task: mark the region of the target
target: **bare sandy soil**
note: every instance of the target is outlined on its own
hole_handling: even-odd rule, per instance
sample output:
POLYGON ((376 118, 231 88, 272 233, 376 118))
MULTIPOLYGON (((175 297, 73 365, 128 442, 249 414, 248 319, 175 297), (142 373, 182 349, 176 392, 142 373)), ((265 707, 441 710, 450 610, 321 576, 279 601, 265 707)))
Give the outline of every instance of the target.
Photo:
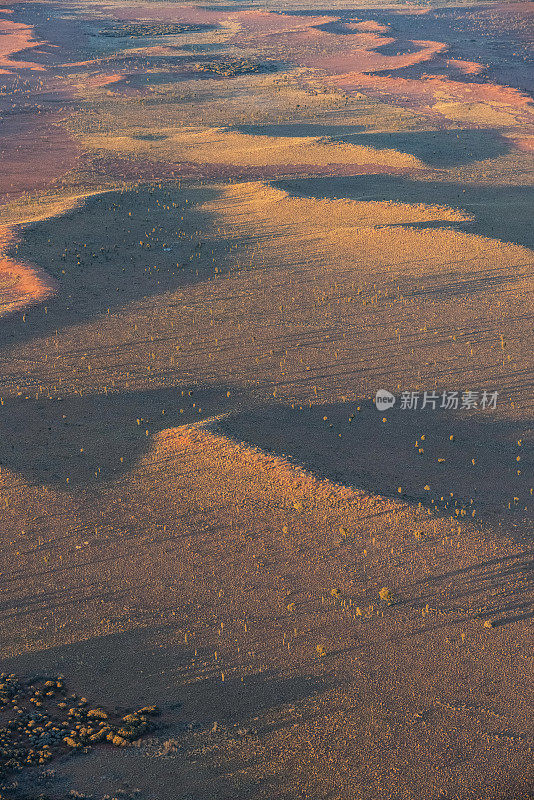
POLYGON ((27 3, 0 10, 0 135, 2 158, 0 221, 0 649, 3 673, 65 681, 80 719, 87 704, 120 716, 153 703, 161 709, 157 728, 129 743, 91 742, 83 722, 61 729, 46 722, 39 694, 31 718, 0 678, 0 795, 2 799, 276 800, 526 800, 533 796, 533 375, 532 106, 529 84, 531 3, 470 6, 325 8, 301 1, 286 6, 27 3), (373 401, 379 388, 396 394, 395 407, 380 412, 373 401), (418 409, 403 408, 402 393, 418 397, 418 409), (458 407, 442 408, 443 397, 457 392, 458 407), (136 34, 108 35, 134 22, 136 34), (476 407, 461 402, 464 392, 475 393, 476 407), (165 34, 168 23, 182 24, 184 31, 165 34))

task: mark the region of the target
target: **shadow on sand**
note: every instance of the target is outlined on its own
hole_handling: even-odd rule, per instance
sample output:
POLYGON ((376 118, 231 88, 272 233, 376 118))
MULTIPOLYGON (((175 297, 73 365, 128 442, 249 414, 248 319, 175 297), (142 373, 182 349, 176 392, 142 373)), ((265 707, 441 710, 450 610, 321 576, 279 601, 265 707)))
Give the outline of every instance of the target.
POLYGON ((184 386, 141 392, 125 392, 45 400, 5 399, 0 409, 0 465, 22 474, 30 483, 55 485, 69 488, 97 486, 104 481, 114 480, 134 466, 150 447, 152 436, 162 430, 196 422, 214 415, 225 415, 218 425, 223 433, 265 451, 283 455, 320 476, 367 491, 431 508, 437 513, 469 519, 501 519, 508 533, 522 539, 527 535, 533 511, 532 476, 534 469, 531 420, 496 420, 490 410, 450 412, 439 408, 411 411, 395 407, 380 414, 370 401, 311 406, 255 405, 253 398, 232 386, 218 385, 204 388, 184 386))
MULTIPOLYGON (((531 189, 526 186, 468 187, 455 183, 418 181, 396 176, 374 175, 350 177, 329 177, 327 181, 314 178, 277 180, 272 184, 292 195, 301 197, 346 199, 368 201, 386 201, 402 203, 446 205, 468 211, 475 217, 474 222, 454 224, 455 228, 505 242, 511 242, 534 249, 534 227, 530 224, 531 212, 531 189)), ((445 223, 449 228, 452 223, 445 223)))
POLYGON ((215 720, 225 725, 240 723, 254 715, 282 705, 300 701, 326 689, 323 679, 303 676, 282 678, 271 672, 249 675, 244 681, 230 677, 221 684, 220 668, 216 663, 212 671, 218 673, 198 681, 184 681, 183 668, 194 659, 200 665, 213 661, 213 652, 207 653, 197 646, 189 647, 183 643, 183 621, 178 613, 175 623, 135 628, 131 630, 94 637, 89 640, 21 655, 4 661, 4 668, 30 677, 63 674, 73 691, 91 691, 91 702, 122 710, 149 704, 157 704, 172 717, 170 721, 194 722, 199 727, 213 724, 215 720))
MULTIPOLYGON (((242 677, 229 677, 223 683, 211 653, 183 645, 182 619, 177 615, 176 624, 152 626, 93 638, 72 644, 23 655, 4 662, 4 668, 24 677, 52 677, 63 674, 69 690, 88 697, 90 705, 104 706, 123 715, 146 705, 156 704, 161 708, 160 728, 127 751, 97 747, 81 757, 54 762, 55 769, 47 778, 46 787, 55 797, 67 785, 83 792, 98 790, 98 794, 124 794, 124 786, 135 786, 150 792, 157 785, 160 800, 174 800, 179 785, 181 796, 218 799, 251 797, 253 787, 243 778, 236 783, 231 772, 217 768, 212 761, 211 750, 220 741, 235 740, 239 751, 250 734, 255 735, 260 714, 275 719, 278 727, 289 727, 303 717, 294 714, 295 705, 325 691, 328 685, 323 679, 309 676, 281 677, 270 670, 242 677), (206 738, 205 747, 197 748, 206 738)), ((27 800, 35 796, 30 777, 28 794, 15 792, 14 798, 27 800)))
POLYGON ((525 534, 524 520, 534 511, 531 487, 534 464, 532 445, 532 423, 524 420, 515 422, 494 419, 490 411, 452 413, 439 408, 416 411, 402 410, 398 406, 381 413, 369 400, 307 407, 270 406, 244 411, 221 421, 220 428, 231 436, 267 451, 285 455, 322 477, 386 496, 424 505, 441 513, 471 520, 493 516, 507 522, 508 533, 525 534))
POLYGON ((46 400, 4 399, 0 409, 0 465, 20 473, 32 484, 49 484, 69 488, 98 486, 103 481, 114 480, 134 466, 149 449, 153 436, 162 430, 196 422, 209 416, 234 410, 239 400, 239 391, 231 387, 218 385, 206 388, 183 386, 144 392, 120 392, 46 400), (227 394, 230 387, 230 399, 227 394))
POLYGON ((480 130, 468 129, 408 132, 391 132, 365 133, 365 127, 356 125, 296 124, 285 123, 283 124, 253 124, 237 126, 233 129, 245 134, 290 137, 306 136, 327 137, 332 141, 382 149, 392 149, 415 156, 430 166, 439 168, 465 164, 480 160, 497 158, 511 151, 510 143, 495 129, 480 130))
POLYGON ((59 290, 42 304, 25 312, 31 323, 25 321, 23 312, 0 320, 0 346, 5 347, 87 321, 144 298, 177 290, 181 287, 213 276, 213 261, 207 256, 210 246, 210 219, 197 207, 216 196, 213 190, 192 187, 180 188, 175 185, 166 189, 142 187, 123 192, 112 192, 87 199, 82 207, 66 214, 27 226, 22 232, 20 240, 10 251, 11 257, 41 268, 55 280, 59 290), (200 229, 205 237, 200 240, 200 229))

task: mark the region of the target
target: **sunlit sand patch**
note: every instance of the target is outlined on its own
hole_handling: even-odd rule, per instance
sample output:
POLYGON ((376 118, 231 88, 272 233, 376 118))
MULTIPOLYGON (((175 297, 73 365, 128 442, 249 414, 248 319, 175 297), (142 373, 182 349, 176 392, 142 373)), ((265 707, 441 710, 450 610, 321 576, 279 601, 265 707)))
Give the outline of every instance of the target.
MULTIPOLYGON (((382 382, 394 374, 402 387, 449 382, 460 357, 464 360, 465 380, 517 386, 512 367, 519 370, 524 360, 516 345, 532 310, 531 250, 455 229, 469 224, 470 215, 455 208, 402 203, 307 200, 288 196, 262 182, 204 188, 210 200, 200 195, 196 209, 191 188, 185 190, 190 202, 165 214, 165 241, 185 226, 186 235, 169 255, 146 261, 146 250, 105 231, 105 205, 84 223, 82 237, 92 251, 97 251, 110 237, 128 254, 129 274, 118 270, 88 283, 77 307, 81 312, 76 318, 59 303, 55 316, 34 317, 33 339, 6 348, 3 370, 5 387, 27 385, 39 393, 86 392, 174 385, 186 375, 208 383, 232 380, 238 386, 257 386, 261 392, 312 400, 319 384, 322 397, 337 398, 351 390, 365 392, 369 376, 382 382), (175 291, 172 273, 185 254, 185 279, 175 291), (203 220, 203 232, 180 219, 187 212, 203 220), (147 297, 142 299, 131 289, 133 273, 147 297), (42 357, 52 346, 59 354, 52 365, 42 357), (89 355, 97 342, 97 352, 78 368, 80 351, 89 355), (466 345, 465 330, 472 330, 477 349, 466 345), (506 353, 501 349, 502 335, 508 341, 506 353), (147 263, 162 266, 146 273, 147 263)), ((142 233, 162 221, 161 206, 134 192, 124 194, 123 215, 133 209, 142 233), (147 199, 154 217, 145 221, 147 199)), ((41 240, 52 231, 38 231, 31 246, 37 258, 51 259, 56 251, 41 240)), ((68 286, 77 287, 76 260, 68 255, 68 286)), ((177 197, 163 191, 161 203, 166 206, 177 197)), ((67 224, 78 229, 75 215, 67 224)))
MULTIPOLYGON (((484 66, 476 62, 446 57, 448 46, 445 42, 413 39, 411 51, 387 56, 379 48, 395 42, 388 27, 372 21, 350 21, 345 23, 334 16, 311 17, 251 10, 199 9, 164 4, 151 5, 151 19, 216 24, 222 28, 213 34, 216 38, 224 28, 226 44, 243 52, 250 48, 261 51, 263 57, 288 61, 296 68, 308 67, 318 70, 317 78, 323 85, 356 95, 364 92, 435 118, 438 124, 464 122, 475 125, 524 128, 533 122, 534 116, 529 98, 517 90, 496 84, 454 80, 454 76, 476 76, 484 66), (426 63, 429 70, 443 69, 444 74, 424 75, 418 79, 401 77, 398 71, 426 63), (348 25, 355 32, 345 36, 329 31, 328 24, 348 25)), ((136 8, 120 7, 113 10, 117 18, 136 19, 136 8)), ((142 49, 138 52, 169 54, 173 50, 142 49)), ((127 52, 106 58, 125 59, 127 52)), ((213 156, 213 160, 227 163, 227 159, 213 156)), ((308 164, 311 160, 307 159, 292 163, 308 164)), ((192 85, 186 90, 197 91, 192 85)))
POLYGON ((387 33, 389 29, 387 25, 384 25, 374 20, 362 20, 358 21, 357 19, 344 23, 344 26, 349 30, 353 29, 359 32, 374 32, 387 33))
POLYGON ((203 207, 217 215, 221 211, 236 223, 241 219, 247 224, 247 219, 254 218, 261 225, 272 226, 273 235, 281 235, 291 226, 303 225, 308 224, 308 231, 314 235, 320 230, 322 235, 335 237, 343 229, 353 230, 362 227, 378 228, 391 225, 406 225, 424 222, 469 222, 474 218, 468 213, 445 206, 386 202, 371 202, 336 199, 324 199, 320 200, 292 197, 285 191, 262 182, 252 182, 232 185, 225 191, 223 203, 232 204, 224 207, 219 199, 207 204, 203 207))
POLYGON ((140 155, 149 154, 151 158, 171 159, 176 162, 183 160, 210 164, 234 164, 240 166, 268 166, 289 164, 306 165, 328 165, 332 164, 389 166, 393 168, 423 169, 425 164, 413 156, 396 151, 328 141, 319 137, 287 137, 253 136, 219 128, 203 129, 185 127, 180 129, 158 129, 159 133, 167 134, 163 141, 146 142, 123 135, 115 136, 88 135, 84 138, 85 144, 96 150, 103 150, 140 155))
POLYGON ((0 317, 43 301, 57 290, 56 282, 42 268, 19 261, 15 258, 5 255, 6 251, 12 251, 21 233, 22 226, 64 215, 82 206, 86 198, 100 192, 88 190, 73 194, 52 192, 26 196, 0 206, 0 317))
POLYGON ((31 197, 20 198, 11 203, 0 206, 0 224, 8 224, 12 226, 25 225, 30 223, 37 222, 56 216, 60 216, 80 206, 85 195, 74 196, 67 198, 59 198, 53 195, 49 196, 44 194, 31 197))
POLYGON ((84 81, 84 89, 88 88, 90 89, 103 87, 117 82, 123 79, 124 75, 120 73, 114 73, 110 74, 96 74, 88 76, 84 81))
MULTIPOLYGON (((150 19, 154 20, 197 24, 223 24, 227 22, 237 26, 236 30, 243 30, 250 33, 263 32, 281 33, 285 31, 292 31, 305 30, 315 26, 331 22, 332 16, 320 15, 315 16, 279 14, 271 11, 256 9, 237 9, 231 12, 227 8, 222 10, 179 5, 172 3, 159 2, 150 5, 150 19)), ((140 12, 136 6, 128 6, 114 5, 112 9, 113 18, 119 20, 137 20, 140 12)))
MULTIPOLYGON (((86 105, 70 118, 69 126, 74 135, 80 137, 97 132, 111 138, 117 135, 162 134, 171 127, 174 134, 182 127, 205 129, 217 127, 223 129, 251 122, 268 123, 275 121, 291 124, 297 138, 307 134, 294 129, 296 125, 323 120, 335 136, 339 129, 337 123, 352 124, 357 131, 362 126, 390 130, 415 126, 418 117, 411 112, 375 100, 353 97, 333 87, 326 87, 311 70, 304 69, 272 74, 240 76, 237 86, 234 80, 186 80, 177 87, 175 83, 151 88, 151 102, 125 100, 121 97, 109 95, 105 87, 88 91, 84 97, 92 101, 91 106, 86 105), (158 123, 155 127, 153 104, 160 99, 164 101, 158 107, 158 123)), ((270 136, 278 136, 275 130, 270 136)))
MULTIPOLYGON (((532 251, 490 238, 492 224, 478 225, 475 196, 468 212, 462 206, 464 184, 442 191, 444 172, 426 170, 420 178, 381 189, 379 178, 342 182, 355 200, 295 197, 262 181, 235 186, 182 184, 120 193, 24 232, 23 259, 54 270, 60 284, 54 298, 2 323, 2 417, 9 431, 2 444, 0 530, 5 547, 3 655, 27 652, 30 670, 41 669, 38 655, 89 675, 89 683, 120 701, 141 685, 168 702, 199 679, 200 708, 212 720, 231 699, 232 681, 264 669, 301 676, 311 670, 331 675, 338 706, 328 708, 315 696, 301 718, 262 715, 254 742, 208 731, 195 739, 194 772, 201 745, 212 772, 238 781, 237 796, 253 786, 272 796, 331 795, 333 780, 340 793, 434 798, 444 792, 492 793, 496 783, 527 772, 528 613, 527 567, 517 566, 506 528, 487 532, 428 515, 413 504, 383 500, 325 481, 277 456, 240 443, 211 428, 179 422, 226 411, 234 394, 249 409, 260 400, 322 406, 316 426, 276 427, 278 413, 255 417, 256 434, 271 420, 274 452, 290 454, 291 435, 313 440, 325 460, 341 440, 324 409, 328 398, 338 404, 339 420, 356 397, 370 398, 377 385, 426 390, 435 386, 500 388, 499 421, 514 413, 531 413, 532 251), (398 591, 406 606, 363 620, 348 603, 371 607, 383 585, 398 591), (218 389, 215 411, 184 387, 218 389), (483 737, 504 729, 517 738, 508 746, 483 737), (470 711, 446 707, 462 686, 470 711), (497 710, 492 729, 480 717, 484 707, 497 710), (503 625, 486 630, 480 609, 503 625), (99 399, 112 401, 105 427, 99 399), (359 742, 354 758, 347 754, 347 740, 359 742), (216 685, 210 698, 205 691, 207 675, 216 685), (82 649, 63 650, 61 646, 84 641, 82 649), (137 642, 126 633, 145 628, 137 642)), ((326 138, 231 135, 229 124, 279 121, 272 83, 230 82, 225 96, 212 80, 196 99, 197 84, 147 103, 87 104, 101 143, 108 135, 112 148, 88 163, 87 173, 129 165, 139 178, 135 147, 151 149, 154 172, 175 158, 219 158, 232 169, 247 156, 259 176, 285 158, 311 152, 302 174, 328 168, 334 153, 345 152, 347 169, 371 169, 380 148, 335 145, 326 138), (178 116, 190 122, 176 137, 178 116), (232 105, 226 100, 248 87, 232 105)), ((431 103, 486 103, 479 95, 466 98, 448 83, 449 97, 399 98, 448 123, 431 103)), ((124 754, 116 774, 135 787, 151 760, 142 751, 124 754)), ((486 167, 496 198, 483 196, 481 213, 500 221, 506 199, 495 190, 498 159, 486 167)), ((270 20, 242 15, 233 33, 268 41, 270 20)), ((297 113, 302 93, 285 97, 285 120, 311 122, 319 103, 297 113)), ((404 157, 389 145, 381 167, 393 174, 400 159, 422 165, 421 151, 404 157)), ((29 221, 60 207, 48 199, 46 209, 18 206, 19 220, 29 221)), ((88 757, 79 767, 89 784, 106 771, 88 757)), ((170 793, 180 782, 185 747, 171 765, 170 793)), ((363 448, 356 429, 344 449, 348 461, 363 448)), ((335 194, 331 177, 314 185, 320 197, 335 194)), ((302 29, 300 41, 323 43, 327 37, 302 29)), ((510 206, 522 213, 525 193, 509 194, 510 206)), ((77 767, 74 759, 64 766, 69 789, 77 767)), ((164 783, 156 766, 148 796, 164 783)), ((217 796, 210 786, 193 786, 190 793, 217 796)), ((0 210, 0 220, 13 221, 14 206, 0 210)), ((354 124, 374 119, 371 103, 354 124)), ((7 308, 15 281, 3 281, 7 308)), ((518 229, 496 223, 496 235, 518 229)), ((381 457, 369 436, 369 458, 381 457)))
POLYGON ((451 67, 456 68, 461 72, 466 75, 476 75, 483 71, 484 67, 478 63, 465 60, 457 59, 447 59, 447 65, 451 67))
POLYGON ((462 83, 442 77, 428 77, 418 80, 392 76, 351 73, 351 74, 331 76, 324 80, 350 92, 366 91, 395 103, 405 103, 410 107, 428 113, 438 113, 446 119, 490 126, 499 126, 503 127, 532 125, 534 121, 534 107, 530 98, 518 90, 493 84, 462 83))
MULTIPOLYGON (((370 34, 357 34, 354 38, 361 38, 360 46, 351 50, 347 48, 339 54, 339 45, 332 55, 320 56, 313 54, 308 55, 305 50, 301 55, 301 62, 312 67, 325 69, 332 73, 391 71, 433 60, 434 56, 445 51, 447 47, 444 43, 413 40, 412 44, 417 47, 417 52, 394 56, 387 56, 377 52, 375 48, 395 42, 394 38, 374 36, 370 34)), ((335 43, 331 41, 332 45, 337 44, 337 38, 335 43)))
POLYGON ((517 149, 524 152, 534 152, 534 135, 528 136, 518 136, 510 135, 506 137, 512 141, 517 149))
POLYGON ((2 205, 23 194, 43 190, 57 182, 63 180, 67 172, 79 161, 80 151, 74 138, 65 131, 59 114, 40 109, 30 109, 25 113, 8 114, 3 117, 0 129, 0 201, 2 205))
MULTIPOLYGON (((207 19, 237 23, 239 28, 229 43, 242 48, 253 46, 271 57, 282 57, 299 66, 305 66, 327 70, 324 81, 347 91, 368 91, 431 114, 438 114, 448 120, 507 127, 531 123, 533 116, 529 98, 514 89, 489 83, 480 84, 454 81, 453 72, 475 76, 484 66, 473 61, 443 57, 449 48, 445 42, 414 39, 412 51, 389 56, 380 52, 380 47, 395 42, 387 26, 371 21, 341 21, 333 17, 317 18, 257 11, 237 11, 233 14, 212 10, 200 13, 177 7, 174 12, 180 19, 201 22, 207 19), (426 63, 431 67, 438 66, 451 73, 432 77, 428 75, 416 80, 397 76, 395 71, 426 63), (331 32, 327 26, 337 23, 355 32, 345 36, 331 32)), ((170 13, 166 6, 161 4, 153 8, 153 18, 166 19, 170 13)), ((125 11, 126 16, 131 16, 131 11, 125 11)))
POLYGON ((460 276, 492 274, 503 269, 512 277, 525 276, 529 265, 534 264, 532 252, 526 248, 447 227, 413 227, 423 222, 467 222, 473 219, 468 213, 453 208, 383 202, 358 202, 338 200, 314 200, 291 197, 262 183, 243 184, 227 188, 217 200, 207 203, 204 207, 218 219, 227 236, 255 236, 258 248, 256 256, 264 264, 278 267, 282 264, 296 269, 305 264, 314 265, 318 270, 332 264, 340 264, 345 272, 362 281, 371 280, 373 275, 408 278, 416 282, 424 276, 425 282, 432 275, 439 276, 451 272, 460 276))
POLYGON ((510 106, 502 104, 487 102, 456 102, 440 101, 431 108, 448 119, 460 122, 474 124, 481 124, 489 126, 502 127, 511 127, 517 124, 516 115, 510 111, 510 106))

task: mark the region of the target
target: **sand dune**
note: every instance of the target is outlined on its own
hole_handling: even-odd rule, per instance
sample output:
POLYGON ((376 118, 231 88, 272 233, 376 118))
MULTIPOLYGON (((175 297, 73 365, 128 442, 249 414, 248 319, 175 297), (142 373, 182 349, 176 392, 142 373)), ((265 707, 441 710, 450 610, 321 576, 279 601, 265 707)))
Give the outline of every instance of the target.
POLYGON ((4 21, 0 104, 3 169, 0 210, 0 618, 2 669, 27 677, 64 674, 75 708, 64 717, 88 721, 83 709, 101 705, 122 718, 132 708, 160 705, 159 726, 132 743, 91 742, 85 721, 51 732, 37 694, 31 720, 11 702, 0 704, 0 794, 14 800, 76 796, 82 800, 294 800, 528 800, 532 783, 532 585, 533 253, 530 143, 533 113, 525 74, 527 4, 440 8, 363 3, 357 10, 314 8, 315 0, 262 8, 165 3, 17 5, 17 19, 4 21), (476 394, 477 407, 403 409, 402 394, 437 397, 456 391, 476 394), (397 395, 395 407, 380 412, 373 401, 379 387, 397 395), (201 30, 157 28, 159 22, 215 26, 201 30), (497 392, 494 408, 482 405, 487 392, 497 392), (121 37, 99 34, 117 25, 121 37))
POLYGON ((258 166, 296 164, 305 166, 339 164, 355 166, 390 166, 394 168, 424 168, 422 162, 412 156, 394 151, 382 150, 350 144, 334 143, 311 137, 278 138, 265 136, 251 136, 218 128, 204 130, 192 128, 173 130, 161 128, 162 142, 145 142, 129 137, 86 137, 86 144, 92 148, 139 155, 148 154, 153 158, 158 156, 164 160, 185 161, 200 163, 231 164, 238 166, 258 166))
POLYGON ((479 792, 490 791, 486 775, 518 788, 515 797, 523 798, 520 777, 529 771, 528 737, 524 737, 530 657, 517 638, 528 622, 486 630, 483 620, 520 613, 526 566, 521 550, 496 539, 484 539, 466 526, 434 520, 404 504, 368 497, 314 478, 284 461, 243 447, 217 434, 192 426, 166 430, 154 439, 149 453, 131 473, 88 494, 31 487, 2 468, 2 533, 13 563, 4 595, 4 654, 10 669, 60 671, 98 704, 114 703, 119 685, 122 704, 157 696, 172 727, 183 749, 179 759, 157 758, 164 739, 157 738, 117 754, 95 750, 83 759, 58 763, 51 788, 66 780, 81 793, 113 788, 115 771, 131 786, 166 799, 174 796, 175 785, 215 797, 255 795, 258 778, 272 797, 303 791, 325 794, 333 782, 369 797, 387 782, 409 797, 438 797, 443 786, 454 788, 458 777, 452 760, 462 754, 462 780, 479 792), (381 585, 392 585, 403 603, 396 609, 379 609, 375 597, 381 585), (317 658, 318 643, 329 655, 317 658), (473 700, 485 688, 484 703, 473 700), (413 767, 406 773, 406 758, 413 758, 413 767), (504 727, 511 741, 499 738, 504 727), (285 774, 282 793, 277 777, 285 774), (514 663, 513 677, 505 671, 514 663))

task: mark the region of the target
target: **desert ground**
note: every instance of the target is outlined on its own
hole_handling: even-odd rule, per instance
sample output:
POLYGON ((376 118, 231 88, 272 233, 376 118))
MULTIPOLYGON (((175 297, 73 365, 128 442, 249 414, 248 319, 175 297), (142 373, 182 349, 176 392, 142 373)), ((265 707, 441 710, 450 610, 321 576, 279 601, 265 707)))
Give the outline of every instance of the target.
POLYGON ((532 2, 365 0, 322 4, 315 0, 213 0, 204 5, 186 0, 25 0, 0 7, 0 799, 5 800, 525 800, 534 797, 533 373, 534 311, 532 2), (381 388, 396 396, 394 407, 380 411, 374 397, 381 388))

